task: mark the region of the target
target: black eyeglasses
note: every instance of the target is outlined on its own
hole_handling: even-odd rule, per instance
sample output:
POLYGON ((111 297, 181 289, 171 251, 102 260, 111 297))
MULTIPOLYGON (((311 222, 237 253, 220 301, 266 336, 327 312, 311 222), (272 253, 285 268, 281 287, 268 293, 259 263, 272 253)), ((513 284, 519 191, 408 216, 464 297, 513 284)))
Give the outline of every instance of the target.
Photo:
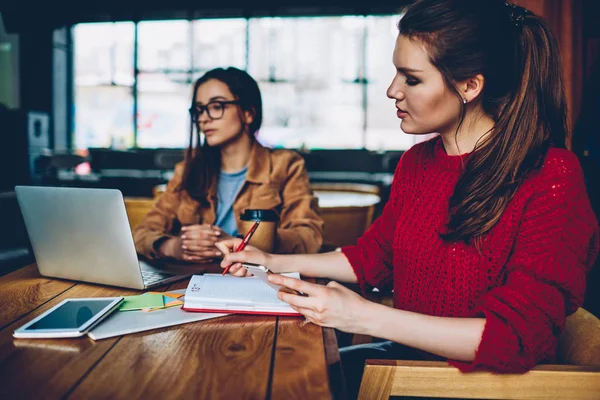
POLYGON ((208 116, 211 120, 215 120, 219 119, 223 117, 226 106, 230 104, 236 104, 240 102, 237 100, 233 100, 229 101, 213 101, 203 106, 197 104, 188 110, 193 121, 197 121, 204 111, 207 111, 208 116))

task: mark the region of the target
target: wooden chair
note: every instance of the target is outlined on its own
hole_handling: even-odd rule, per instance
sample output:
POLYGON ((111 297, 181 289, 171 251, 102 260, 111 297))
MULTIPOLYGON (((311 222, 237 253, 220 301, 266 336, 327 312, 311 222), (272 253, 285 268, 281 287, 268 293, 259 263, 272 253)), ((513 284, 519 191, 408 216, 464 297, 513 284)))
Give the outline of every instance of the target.
POLYGON ((380 188, 374 185, 351 183, 312 183, 311 188, 319 200, 321 215, 325 223, 323 249, 327 251, 343 246, 355 244, 357 240, 372 223, 375 209, 380 200, 380 188))
POLYGON ((367 360, 358 399, 387 399, 391 396, 409 396, 437 398, 492 399, 600 399, 600 320, 581 307, 577 312, 567 318, 566 327, 560 339, 558 349, 558 365, 541 365, 524 374, 494 374, 487 372, 462 373, 457 369, 444 362, 392 360, 367 360))
POLYGON ((151 198, 137 197, 125 197, 124 200, 130 227, 133 230, 143 219, 146 215, 152 208, 154 204, 155 200, 151 198))

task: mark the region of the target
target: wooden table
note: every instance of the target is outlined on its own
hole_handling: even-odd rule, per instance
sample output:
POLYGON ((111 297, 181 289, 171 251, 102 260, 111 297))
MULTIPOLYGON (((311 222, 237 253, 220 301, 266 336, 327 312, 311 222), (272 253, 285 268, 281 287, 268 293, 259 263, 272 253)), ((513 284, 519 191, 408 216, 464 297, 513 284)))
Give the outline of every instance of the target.
MULTIPOLYGON (((298 317, 250 316, 235 315, 96 341, 86 337, 74 339, 14 339, 11 334, 14 330, 66 298, 129 295, 141 293, 131 290, 41 277, 33 264, 0 278, 0 399, 18 398, 45 399, 65 398, 84 399, 109 398, 132 400, 137 398, 176 399, 321 399, 339 396, 335 393, 340 385, 330 380, 330 376, 339 376, 339 354, 332 329, 324 329, 312 324, 301 326, 302 319, 298 317)), ((156 289, 160 291, 186 288, 187 279, 156 289)))

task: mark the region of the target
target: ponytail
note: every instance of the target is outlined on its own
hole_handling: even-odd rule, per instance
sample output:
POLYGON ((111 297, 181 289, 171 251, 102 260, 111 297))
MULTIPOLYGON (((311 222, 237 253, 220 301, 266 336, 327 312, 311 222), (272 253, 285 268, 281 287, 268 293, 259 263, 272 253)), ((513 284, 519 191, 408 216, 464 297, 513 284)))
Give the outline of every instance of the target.
POLYGON ((567 134, 566 108, 558 45, 549 28, 541 18, 529 13, 522 13, 520 22, 514 28, 517 32, 515 43, 515 63, 516 77, 514 89, 507 94, 505 105, 500 108, 491 134, 485 138, 470 156, 449 203, 450 217, 447 233, 441 236, 448 240, 474 240, 478 243, 482 236, 491 230, 499 220, 518 189, 529 173, 539 168, 550 146, 564 148, 567 134))

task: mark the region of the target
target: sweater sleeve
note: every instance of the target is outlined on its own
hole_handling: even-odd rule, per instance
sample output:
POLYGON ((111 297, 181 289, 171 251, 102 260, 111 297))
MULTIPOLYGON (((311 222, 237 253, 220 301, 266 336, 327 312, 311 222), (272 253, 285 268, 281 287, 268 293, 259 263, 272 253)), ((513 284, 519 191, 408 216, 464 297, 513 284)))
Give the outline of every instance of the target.
POLYGON ((406 167, 410 151, 407 151, 401 158, 395 171, 390 192, 390 196, 381 214, 358 240, 356 245, 343 247, 342 251, 352 267, 364 295, 375 287, 382 290, 391 290, 393 283, 393 245, 397 218, 403 202, 403 188, 407 184, 402 180, 407 178, 402 166, 406 167))
POLYGON ((599 245, 598 223, 591 208, 587 195, 580 166, 575 156, 562 150, 566 155, 552 160, 544 166, 550 169, 535 187, 522 216, 511 256, 506 267, 507 273, 504 284, 489 291, 474 310, 476 315, 485 317, 486 323, 474 361, 470 363, 450 362, 464 372, 480 369, 498 372, 525 372, 543 361, 552 361, 555 357, 559 335, 564 328, 566 316, 572 314, 582 303, 585 290, 585 277, 597 257, 599 245))

